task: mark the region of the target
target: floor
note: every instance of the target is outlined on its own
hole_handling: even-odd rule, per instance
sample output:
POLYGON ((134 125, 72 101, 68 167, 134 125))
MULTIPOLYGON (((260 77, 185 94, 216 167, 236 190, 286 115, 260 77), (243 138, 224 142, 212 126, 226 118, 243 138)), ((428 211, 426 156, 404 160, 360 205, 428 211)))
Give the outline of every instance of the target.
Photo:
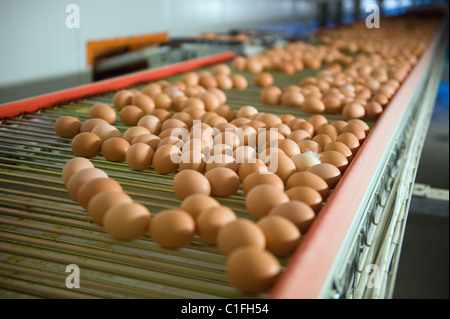
MULTIPOLYGON (((398 299, 449 299, 449 204, 448 200, 433 200, 417 196, 413 196, 405 232, 393 298, 398 299)), ((432 119, 422 153, 416 178, 416 182, 448 191, 449 187, 449 74, 448 53, 447 60, 444 66, 443 76, 437 96, 432 119)))

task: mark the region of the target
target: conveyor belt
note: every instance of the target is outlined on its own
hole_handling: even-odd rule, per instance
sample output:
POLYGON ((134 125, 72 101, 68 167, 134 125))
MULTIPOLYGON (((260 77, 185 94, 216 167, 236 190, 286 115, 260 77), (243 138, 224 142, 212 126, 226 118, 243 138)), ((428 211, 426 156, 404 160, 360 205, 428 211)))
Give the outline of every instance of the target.
MULTIPOLYGON (((99 101, 112 104, 113 90, 106 93, 80 99, 16 117, 4 119, 0 125, 0 295, 15 298, 255 298, 266 298, 271 296, 271 292, 255 295, 248 295, 241 293, 230 285, 224 273, 225 257, 214 247, 206 245, 196 238, 189 247, 178 250, 170 250, 162 248, 147 237, 130 242, 119 241, 112 238, 99 226, 91 221, 86 212, 70 198, 61 180, 61 171, 64 164, 74 156, 70 146, 71 140, 57 136, 53 129, 53 122, 62 115, 73 115, 81 120, 88 119, 88 108, 99 101), (65 283, 68 274, 65 267, 73 263, 80 267, 80 289, 67 289, 65 283)), ((125 163, 112 163, 99 156, 91 162, 121 184, 125 191, 136 201, 145 205, 152 213, 180 205, 180 200, 174 195, 171 185, 173 175, 159 175, 151 169, 141 172, 131 171, 125 163)), ((357 287, 355 278, 350 278, 359 260, 355 256, 372 253, 376 255, 365 242, 354 244, 355 236, 366 236, 360 229, 368 230, 374 222, 363 217, 376 218, 375 212, 365 205, 372 202, 368 199, 357 216, 362 219, 355 220, 334 266, 335 271, 317 286, 321 291, 316 297, 346 297, 342 292, 357 287)), ((245 91, 233 90, 227 91, 227 104, 236 110, 245 105, 253 105, 263 112, 293 115, 306 118, 311 116, 296 108, 263 105, 259 101, 259 90, 252 85, 252 74, 244 73, 251 86, 245 91)), ((389 190, 396 185, 392 179, 389 185, 380 181, 384 176, 380 175, 367 177, 376 191, 365 196, 387 203, 389 190), (388 193, 379 191, 382 187, 386 188, 388 193)), ((240 189, 234 197, 218 199, 221 203, 230 207, 241 217, 247 217, 243 193, 240 189)), ((292 75, 274 74, 276 84, 281 87, 298 82, 300 78, 312 75, 308 71, 292 75)), ((280 291, 295 271, 288 266, 292 259, 279 259, 284 269, 290 270, 275 287, 275 297, 286 297, 280 291)), ((389 163, 402 163, 402 157, 394 152, 383 167, 388 167, 387 172, 396 176, 394 167, 389 167, 389 163)), ((342 119, 340 115, 327 116, 329 122, 342 119)), ((171 82, 180 79, 181 75, 174 75, 165 79, 171 82)), ((127 127, 116 121, 115 125, 123 132, 127 127)), ((411 116, 417 108, 412 106, 408 111, 411 116)), ((142 88, 145 84, 141 83, 134 88, 142 88)), ((424 76, 431 72, 427 66, 424 76)), ((342 188, 345 183, 340 183, 337 187, 342 188)), ((317 289, 312 289, 312 294, 317 293, 317 289)), ((375 122, 367 122, 372 127, 375 122)), ((294 292, 286 291, 286 296, 294 292)))

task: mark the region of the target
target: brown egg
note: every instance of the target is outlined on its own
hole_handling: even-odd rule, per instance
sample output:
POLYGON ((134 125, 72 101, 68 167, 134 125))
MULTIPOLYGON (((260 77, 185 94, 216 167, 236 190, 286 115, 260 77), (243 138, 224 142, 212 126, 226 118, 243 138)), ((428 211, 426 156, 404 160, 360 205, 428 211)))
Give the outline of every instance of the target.
POLYGON ((235 88, 241 90, 247 89, 248 85, 248 82, 246 78, 240 74, 233 74, 231 77, 231 79, 233 83, 233 88, 235 88))
POLYGON ((62 173, 62 179, 65 185, 67 186, 69 180, 72 175, 81 170, 85 168, 94 168, 94 166, 91 161, 83 157, 75 157, 66 162, 66 163, 63 168, 62 173))
POLYGON ((323 102, 322 102, 320 98, 312 96, 308 97, 306 97, 306 98, 302 105, 302 110, 306 113, 321 113, 325 112, 325 106, 323 102))
POLYGON ((208 88, 217 88, 218 84, 216 79, 211 75, 203 74, 201 74, 200 77, 199 81, 199 85, 207 89, 208 88))
POLYGON ((267 184, 254 186, 247 194, 246 201, 246 206, 247 210, 251 215, 257 219, 259 219, 267 215, 272 208, 282 203, 290 201, 288 197, 284 192, 284 190, 280 190, 277 186, 267 184))
POLYGON ((103 119, 110 124, 114 123, 116 119, 117 115, 113 108, 110 106, 106 104, 101 103, 97 103, 92 106, 89 110, 89 114, 90 118, 99 118, 103 119))
POLYGON ((217 167, 225 167, 230 169, 237 173, 239 168, 239 163, 236 163, 236 161, 233 156, 222 154, 218 154, 211 156, 207 161, 205 171, 207 172, 217 167))
POLYGON ((236 118, 236 114, 234 110, 229 106, 225 105, 221 105, 214 109, 214 110, 218 115, 223 117, 229 122, 230 122, 236 118))
POLYGON ((91 198, 87 207, 87 211, 92 220, 98 224, 102 226, 103 224, 103 219, 107 211, 111 208, 119 204, 124 203, 132 203, 133 201, 131 197, 126 194, 122 191, 118 190, 109 190, 97 194, 91 198))
POLYGON ((318 157, 310 153, 305 152, 305 153, 295 155, 290 158, 293 162, 298 172, 307 170, 310 167, 321 163, 318 157))
POLYGON ((190 97, 184 100, 183 100, 180 106, 180 110, 184 110, 189 107, 197 107, 204 110, 205 109, 205 105, 203 101, 200 98, 196 97, 190 97))
POLYGON ((162 92, 162 87, 157 83, 151 83, 147 85, 140 91, 143 93, 147 95, 152 98, 157 94, 162 92))
POLYGON ((312 140, 302 140, 297 143, 299 147, 301 152, 303 153, 307 152, 320 153, 322 150, 321 146, 316 142, 312 140))
POLYGON ((76 199, 78 191, 82 185, 90 180, 97 178, 107 178, 108 176, 104 171, 96 168, 85 168, 78 171, 72 175, 69 179, 67 183, 67 189, 70 196, 74 199, 76 199))
POLYGON ((196 226, 197 232, 201 240, 206 243, 212 245, 217 245, 217 240, 218 234, 221 228, 230 222, 235 221, 237 218, 234 212, 229 208, 225 206, 216 206, 207 209, 200 213, 196 220, 196 226))
POLYGON ((280 139, 282 140, 278 140, 278 148, 282 150, 289 158, 291 158, 295 155, 300 154, 300 149, 297 143, 294 141, 290 139, 280 139))
POLYGON ((312 139, 308 132, 304 130, 299 129, 291 132, 286 138, 287 139, 291 140, 298 144, 299 142, 312 139))
POLYGON ((268 171, 267 167, 264 162, 258 159, 255 159, 254 162, 245 162, 241 163, 239 167, 238 174, 242 182, 243 181, 244 181, 246 177, 255 172, 263 173, 267 173, 268 171))
POLYGON ((265 87, 273 85, 274 81, 273 76, 269 73, 264 72, 259 74, 254 77, 254 84, 259 87, 265 87))
POLYGON ((277 175, 273 173, 253 172, 248 175, 243 181, 242 185, 242 189, 246 195, 251 189, 259 185, 271 185, 276 187, 280 190, 284 190, 284 184, 282 179, 277 175))
POLYGON ((157 135, 160 133, 161 127, 161 123, 162 123, 159 118, 153 115, 146 115, 139 119, 138 123, 137 121, 137 126, 139 126, 147 128, 151 134, 157 135))
POLYGON ((204 211, 208 209, 213 207, 217 207, 221 206, 217 200, 212 197, 208 196, 204 194, 197 193, 189 196, 184 199, 181 204, 180 209, 188 213, 195 219, 204 211))
POLYGON ((102 144, 102 140, 96 134, 88 132, 83 132, 85 133, 80 133, 73 138, 71 145, 71 147, 76 156, 81 157, 91 158, 97 156, 100 152, 102 144))
POLYGON ((341 120, 337 120, 330 123, 330 124, 335 127, 338 134, 338 135, 342 133, 343 128, 348 124, 348 122, 341 120))
POLYGON ((280 262, 269 252, 265 250, 253 247, 241 247, 232 252, 227 259, 226 266, 226 270, 227 278, 234 287, 245 293, 259 293, 268 290, 274 283, 278 277, 281 270, 280 262), (245 259, 245 263, 241 262, 245 259))
POLYGON ((362 144, 366 137, 366 134, 364 130, 360 125, 353 123, 348 123, 343 129, 343 133, 347 132, 351 133, 357 137, 360 144, 362 144))
POLYGON ((269 161, 267 164, 269 172, 273 172, 281 178, 285 185, 290 176, 296 172, 296 167, 293 161, 283 152, 273 152, 269 157, 269 161))
POLYGON ((186 128, 189 129, 193 124, 193 120, 191 115, 187 113, 183 112, 178 112, 173 115, 172 118, 173 119, 179 120, 185 123, 186 124, 186 128))
POLYGON ((211 186, 211 194, 215 196, 223 197, 227 197, 231 196, 235 194, 239 188, 240 184, 239 176, 237 175, 235 171, 225 167, 217 167, 207 171, 205 175, 211 186))
POLYGON ((370 129, 370 128, 368 124, 364 121, 360 119, 352 119, 346 122, 349 124, 355 124, 360 126, 364 131, 367 137, 368 133, 369 135, 370 129))
POLYGON ((171 145, 164 145, 156 150, 153 157, 152 163, 153 167, 158 173, 163 174, 168 174, 176 172, 178 168, 179 162, 181 155, 181 151, 178 147, 171 145))
POLYGON ((95 178, 88 181, 81 185, 77 192, 76 197, 77 200, 82 207, 86 209, 91 199, 96 195, 102 192, 113 190, 122 191, 122 188, 119 183, 114 180, 110 178, 105 178, 99 177, 101 178, 95 178))
POLYGON ((261 113, 261 112, 257 114, 255 120, 261 121, 265 123, 266 124, 268 128, 270 128, 277 124, 281 124, 282 122, 280 118, 277 115, 269 113, 261 113))
POLYGON ((216 145, 218 145, 222 144, 227 145, 233 150, 240 146, 240 142, 239 138, 235 133, 228 131, 227 131, 217 134, 212 142, 216 145))
POLYGON ((144 111, 144 114, 148 114, 155 109, 155 103, 153 99, 147 95, 142 93, 135 95, 132 99, 130 104, 136 106, 140 108, 144 111))
POLYGON ((241 72, 245 70, 247 65, 247 60, 245 57, 241 56, 238 56, 233 59, 232 64, 233 68, 241 72))
POLYGON ((308 119, 308 122, 312 124, 314 128, 314 132, 317 132, 318 129, 321 125, 329 123, 326 117, 320 114, 317 114, 312 116, 308 119))
POLYGON ((353 102, 346 104, 343 108, 342 113, 343 117, 347 120, 358 118, 363 118, 365 115, 365 109, 361 104, 354 102, 353 102))
MULTIPOLYGON (((226 95, 221 89, 217 88, 209 88, 205 90, 207 91, 205 92, 213 93, 218 98, 221 105, 226 103, 227 99, 227 97, 226 95)), ((233 84, 234 86, 234 83, 233 84)))
POLYGON ((183 199, 193 194, 199 194, 209 195, 211 192, 211 188, 210 183, 207 177, 201 173, 195 170, 187 169, 181 171, 175 175, 172 183, 173 189, 176 195, 182 199, 183 199))
POLYGON ((148 115, 153 115, 157 117, 161 122, 161 123, 170 118, 171 116, 169 111, 165 109, 159 108, 158 108, 154 110, 148 115))
POLYGON ((124 131, 123 138, 126 140, 131 144, 132 140, 137 136, 144 134, 150 134, 150 132, 147 128, 139 126, 129 127, 125 132, 124 131))
POLYGON ((245 145, 244 145, 237 147, 233 152, 233 156, 236 160, 236 162, 240 164, 245 163, 251 162, 253 163, 256 161, 257 157, 257 153, 255 149, 255 148, 245 145))
POLYGON ((360 148, 360 144, 358 139, 354 134, 347 132, 343 132, 345 133, 341 133, 337 138, 336 141, 341 142, 347 146, 352 152, 353 156, 354 156, 359 149, 360 148))
POLYGON ((252 73, 258 73, 262 72, 264 67, 262 63, 259 61, 251 58, 247 60, 247 70, 252 73))
POLYGON ((180 171, 189 169, 197 171, 203 174, 205 172, 206 162, 207 160, 205 156, 199 151, 189 151, 182 153, 182 154, 180 158, 179 167, 180 171))
POLYGON ((370 101, 364 106, 365 110, 365 116, 370 119, 374 120, 378 118, 381 114, 383 112, 383 108, 381 104, 375 101, 370 101))
POLYGON ((141 134, 137 136, 135 136, 132 140, 131 145, 138 143, 144 143, 150 146, 154 151, 156 150, 158 145, 161 140, 158 136, 151 134, 141 134))
POLYGON ((307 204, 300 201, 293 200, 284 202, 272 208, 267 216, 280 216, 287 219, 293 223, 299 230, 301 234, 305 233, 313 222, 315 218, 315 214, 312 208, 307 204))
POLYGON ((239 128, 244 125, 245 125, 252 121, 251 120, 247 118, 236 118, 229 123, 234 125, 238 128, 239 128))
POLYGON ((316 213, 321 209, 323 201, 322 197, 319 192, 311 187, 305 186, 298 186, 288 189, 286 192, 290 200, 300 201, 305 203, 311 207, 314 211, 316 213))
POLYGON ((57 134, 61 137, 67 138, 71 138, 75 137, 79 132, 80 134, 80 130, 82 123, 78 119, 72 116, 61 116, 55 121, 54 125, 54 129, 57 134))
POLYGON ((280 88, 272 85, 273 86, 264 87, 261 92, 260 95, 260 101, 265 104, 276 105, 280 104, 282 92, 280 88))
POLYGON ((289 179, 286 185, 288 189, 298 186, 307 186, 312 188, 319 192, 323 199, 326 199, 329 193, 329 187, 325 180, 319 176, 313 173, 306 171, 302 171, 293 174, 289 179))
POLYGON ((282 94, 281 103, 282 104, 286 106, 293 107, 302 107, 303 104, 305 100, 305 98, 303 94, 299 92, 293 91, 289 91, 282 94))
POLYGON ((220 100, 214 93, 206 92, 199 95, 198 96, 203 102, 205 106, 205 111, 212 111, 216 109, 216 108, 220 106, 220 100))
POLYGON ((222 227, 220 229, 217 236, 217 244, 220 251, 223 255, 228 255, 236 249, 245 246, 251 246, 260 249, 264 249, 266 245, 265 235, 255 222, 242 218, 237 218, 237 219, 228 223, 222 227))
POLYGON ((244 106, 240 108, 237 114, 237 117, 249 118, 253 115, 257 114, 260 112, 253 106, 251 106, 247 105, 249 106, 244 106))
POLYGON ((92 133, 93 133, 100 137, 100 139, 104 142, 109 139, 114 137, 119 138, 123 137, 122 136, 121 132, 115 127, 113 125, 107 124, 99 124, 92 129, 92 133))
POLYGON ((292 133, 292 131, 287 124, 281 123, 277 123, 279 124, 274 124, 271 128, 275 129, 286 138, 288 135, 292 133))
POLYGON ((226 75, 230 75, 231 74, 231 70, 229 66, 227 64, 223 63, 219 63, 219 64, 214 65, 212 69, 212 73, 215 75, 222 74, 226 75))
POLYGON ((319 135, 315 135, 312 140, 315 142, 317 142, 322 149, 329 143, 330 143, 334 140, 328 135, 324 134, 317 134, 319 135))
POLYGON ((353 158, 353 155, 351 151, 344 143, 336 141, 330 143, 325 146, 324 151, 335 151, 339 152, 344 155, 349 163, 350 163, 353 158))
POLYGON ((91 118, 93 119, 89 119, 84 122, 83 123, 80 128, 80 132, 82 133, 87 132, 91 132, 97 125, 104 124, 109 124, 109 123, 102 119, 98 118, 91 118))
POLYGON ((301 239, 301 234, 296 225, 295 225, 289 220, 280 216, 274 215, 264 217, 258 221, 258 225, 264 233, 267 242, 266 249, 275 255, 281 257, 287 257, 291 255, 300 243, 301 239))
POLYGON ((130 168, 134 170, 144 170, 150 168, 152 164, 152 160, 154 155, 154 151, 148 144, 142 143, 136 143, 131 145, 128 150, 126 154, 126 158, 125 159, 130 168))
POLYGON ((292 127, 292 131, 301 130, 303 130, 307 132, 310 136, 311 138, 314 134, 314 127, 311 123, 304 120, 302 121, 301 122, 299 118, 298 121, 297 121, 290 123, 292 127))
POLYGON ((217 87, 224 90, 229 90, 233 88, 233 82, 229 76, 224 74, 218 74, 214 76, 217 82, 217 87))
POLYGON ((337 151, 331 150, 327 150, 329 151, 323 151, 323 152, 319 154, 319 156, 321 163, 327 163, 332 165, 338 168, 341 173, 341 174, 345 171, 348 166, 348 161, 345 155, 337 151))
POLYGON ((126 140, 120 137, 113 137, 103 142, 101 148, 101 152, 104 158, 109 161, 116 162, 121 162, 125 161, 126 155, 130 145, 126 140))
POLYGON ((138 121, 145 115, 144 111, 140 108, 134 105, 128 105, 123 107, 120 111, 119 115, 122 122, 122 123, 126 125, 133 126, 137 125, 138 121))
POLYGON ((107 233, 113 237, 120 240, 131 241, 139 238, 145 235, 149 226, 151 213, 146 207, 140 204, 132 202, 124 202, 110 208, 105 214, 103 220, 103 225, 107 233))
POLYGON ((114 94, 113 101, 114 106, 119 110, 121 110, 124 106, 132 104, 131 103, 131 101, 134 96, 134 93, 130 90, 120 90, 114 94))
POLYGON ((323 179, 328 185, 329 189, 333 189, 341 178, 341 173, 339 169, 335 166, 331 164, 326 163, 322 163, 313 166, 307 169, 307 172, 309 172, 317 175, 323 179))
POLYGON ((170 110, 173 106, 173 102, 170 96, 162 92, 157 94, 153 97, 153 99, 155 103, 155 107, 167 110, 170 110))
POLYGON ((188 72, 182 76, 182 81, 188 86, 198 85, 199 83, 199 75, 195 72, 188 72))
POLYGON ((153 240, 164 248, 175 249, 179 249, 188 246, 194 238, 195 232, 195 222, 190 214, 182 210, 177 210, 164 210, 159 212, 151 221, 149 231, 153 240))
POLYGON ((336 129, 333 125, 329 124, 323 124, 319 126, 316 132, 316 135, 323 134, 328 135, 333 141, 337 138, 338 134, 337 130, 336 129))

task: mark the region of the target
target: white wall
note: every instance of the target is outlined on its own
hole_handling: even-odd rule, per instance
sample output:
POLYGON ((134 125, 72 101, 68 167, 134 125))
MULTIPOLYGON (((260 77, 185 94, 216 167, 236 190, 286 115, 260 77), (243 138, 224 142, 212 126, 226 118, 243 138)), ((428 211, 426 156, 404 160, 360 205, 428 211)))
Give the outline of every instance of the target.
POLYGON ((86 70, 85 46, 88 40, 166 31, 172 36, 181 36, 197 34, 207 31, 227 31, 232 28, 265 25, 277 22, 290 22, 308 13, 308 8, 313 7, 294 0, 86 0, 1 0, 0 9, 0 87, 23 82, 82 72, 86 70), (69 14, 65 12, 66 6, 72 3, 78 5, 80 10, 80 29, 68 29, 65 24, 66 18, 69 14))

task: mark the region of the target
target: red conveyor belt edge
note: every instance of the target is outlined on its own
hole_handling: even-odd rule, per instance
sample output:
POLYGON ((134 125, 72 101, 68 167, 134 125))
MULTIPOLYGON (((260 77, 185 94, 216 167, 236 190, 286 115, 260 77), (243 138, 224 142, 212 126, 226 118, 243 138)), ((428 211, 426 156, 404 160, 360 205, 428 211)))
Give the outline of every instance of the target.
POLYGON ((285 270, 271 291, 270 298, 275 299, 316 299, 321 297, 321 292, 326 282, 338 255, 372 178, 399 120, 407 107, 412 92, 417 86, 422 76, 431 62, 433 53, 438 45, 440 35, 443 31, 439 30, 410 74, 377 121, 352 162, 332 193, 315 221, 310 228, 302 243, 295 252, 285 270))
POLYGON ((0 119, 11 117, 30 112, 34 112, 43 108, 53 107, 58 104, 65 103, 91 96, 118 90, 145 82, 156 80, 177 74, 194 70, 211 64, 223 62, 230 60, 235 54, 231 51, 220 53, 196 59, 186 61, 159 68, 137 72, 130 74, 76 87, 38 96, 0 105, 0 119))

